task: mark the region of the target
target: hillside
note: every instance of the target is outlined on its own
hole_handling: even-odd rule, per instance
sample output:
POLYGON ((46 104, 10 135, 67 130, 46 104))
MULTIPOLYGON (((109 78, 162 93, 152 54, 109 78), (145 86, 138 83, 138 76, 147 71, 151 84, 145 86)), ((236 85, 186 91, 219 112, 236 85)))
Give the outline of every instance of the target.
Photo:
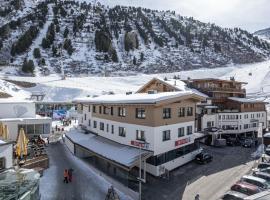
POLYGON ((269 40, 270 38, 270 28, 265 28, 267 29, 260 30, 255 32, 254 35, 256 35, 269 40))
POLYGON ((238 64, 258 62, 262 61, 269 56, 270 44, 247 32, 238 28, 232 29, 224 29, 213 24, 200 22, 194 19, 178 15, 172 11, 159 11, 140 8, 118 6, 111 8, 98 3, 94 5, 72 1, 54 1, 14 0, 5 2, 0 11, 0 61, 3 71, 7 74, 21 74, 23 69, 24 74, 47 75, 51 73, 61 73, 63 67, 65 74, 72 76, 76 74, 93 74, 111 76, 116 75, 144 73, 160 73, 201 68, 201 67, 212 68, 224 66, 233 63, 238 64))

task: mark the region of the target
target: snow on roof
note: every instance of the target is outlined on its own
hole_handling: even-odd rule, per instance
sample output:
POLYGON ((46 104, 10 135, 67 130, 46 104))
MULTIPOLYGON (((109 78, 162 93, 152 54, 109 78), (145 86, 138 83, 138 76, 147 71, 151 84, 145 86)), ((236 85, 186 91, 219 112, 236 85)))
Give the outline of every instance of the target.
POLYGON ((32 103, 34 102, 29 100, 25 100, 14 98, 2 98, 4 99, 0 99, 0 104, 5 104, 20 103, 32 103))
POLYGON ((36 115, 36 117, 31 117, 17 118, 0 118, 0 121, 4 122, 11 121, 17 121, 32 120, 48 120, 46 119, 50 120, 52 118, 48 117, 44 117, 39 115, 36 115))
POLYGON ((207 95, 195 89, 187 87, 185 82, 179 79, 169 79, 165 80, 161 78, 157 77, 153 78, 156 79, 175 88, 176 89, 180 90, 181 91, 191 91, 196 94, 202 96, 206 98, 208 97, 207 95))
POLYGON ((244 103, 266 103, 260 100, 254 99, 244 98, 230 97, 228 99, 239 102, 244 103))
POLYGON ((179 92, 166 92, 153 94, 143 93, 139 93, 127 95, 126 94, 108 95, 104 95, 96 97, 92 97, 80 98, 76 99, 75 102, 88 103, 106 103, 110 104, 117 103, 117 104, 122 103, 134 104, 141 103, 152 104, 165 100, 173 98, 182 97, 193 95, 196 95, 203 99, 203 97, 198 95, 191 91, 181 91, 179 92))
POLYGON ((197 79, 194 79, 186 80, 190 82, 199 81, 215 81, 228 82, 232 82, 244 84, 247 84, 247 82, 243 82, 232 80, 221 79, 215 78, 201 78, 197 79))
MULTIPOLYGON (((121 144, 118 143, 96 135, 89 133, 90 134, 85 134, 79 130, 73 129, 66 134, 66 136, 72 140, 73 142, 78 144, 101 156, 118 163, 127 167, 131 167, 133 165, 138 161, 140 154, 140 150, 137 148, 121 144)), ((148 151, 142 149, 141 152, 142 157, 152 155, 152 152, 148 151)))

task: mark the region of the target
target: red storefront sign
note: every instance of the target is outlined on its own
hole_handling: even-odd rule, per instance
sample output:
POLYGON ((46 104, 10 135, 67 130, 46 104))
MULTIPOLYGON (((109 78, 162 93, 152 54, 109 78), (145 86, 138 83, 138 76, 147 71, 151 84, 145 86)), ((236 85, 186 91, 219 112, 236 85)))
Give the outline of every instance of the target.
POLYGON ((147 149, 149 144, 148 143, 144 143, 136 141, 131 141, 131 145, 138 146, 136 147, 146 148, 147 149))
POLYGON ((190 142, 190 138, 186 138, 184 139, 183 139, 175 141, 175 146, 177 146, 185 144, 189 142, 190 142))

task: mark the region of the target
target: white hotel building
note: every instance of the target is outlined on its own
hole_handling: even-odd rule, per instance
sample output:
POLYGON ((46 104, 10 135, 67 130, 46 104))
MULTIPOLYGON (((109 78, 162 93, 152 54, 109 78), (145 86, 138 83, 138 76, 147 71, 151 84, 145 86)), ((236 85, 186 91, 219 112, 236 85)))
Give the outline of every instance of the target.
POLYGON ((44 137, 48 137, 51 132, 51 126, 52 120, 48 117, 43 117, 36 114, 35 102, 25 100, 23 101, 19 100, 15 100, 11 98, 5 99, 0 99, 0 122, 7 126, 9 134, 8 135, 8 141, 16 141, 20 128, 24 128, 24 130, 28 137, 36 136, 41 135, 44 137))
POLYGON ((78 132, 67 134, 67 145, 74 154, 81 154, 79 149, 87 149, 95 155, 128 170, 139 165, 139 155, 143 153, 144 164, 147 172, 155 176, 160 176, 166 170, 170 171, 192 160, 201 151, 198 145, 195 141, 198 136, 195 132, 195 114, 196 104, 206 98, 194 90, 182 89, 174 89, 169 85, 158 79, 153 79, 139 90, 136 94, 114 95, 105 95, 93 98, 89 97, 75 100, 78 106, 80 125, 86 130, 90 132, 89 134, 81 134, 80 137, 78 132), (148 145, 142 147, 143 151, 139 151, 139 147, 141 143, 147 143, 148 145), (126 160, 120 158, 132 159, 128 164, 126 160), (126 149, 126 151, 121 151, 121 149, 126 149))

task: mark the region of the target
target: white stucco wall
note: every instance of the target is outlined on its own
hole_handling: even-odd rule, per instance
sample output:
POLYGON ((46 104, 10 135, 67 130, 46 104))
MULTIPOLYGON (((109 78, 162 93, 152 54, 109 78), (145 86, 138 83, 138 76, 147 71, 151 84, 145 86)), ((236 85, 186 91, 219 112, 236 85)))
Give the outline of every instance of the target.
POLYGON ((264 130, 267 126, 266 116, 267 116, 265 111, 261 112, 254 112, 234 113, 219 113, 211 115, 204 115, 202 119, 202 129, 203 129, 207 127, 207 122, 209 121, 213 121, 213 119, 215 123, 215 127, 223 128, 221 127, 223 126, 230 125, 234 125, 239 127, 238 130, 227 130, 222 132, 227 133, 240 133, 256 131, 258 130, 258 126, 256 127, 252 127, 245 129, 244 130, 244 125, 246 124, 259 123, 263 123, 263 128, 264 130), (238 119, 234 118, 235 119, 227 119, 227 115, 238 115, 238 119), (249 118, 245 118, 245 115, 249 116, 247 117, 249 118), (253 115, 254 117, 251 116, 253 115), (240 128, 241 125, 241 130, 240 128))
POLYGON ((35 103, 31 102, 0 102, 0 110, 1 110, 0 114, 0 118, 22 118, 31 117, 35 117, 36 113, 35 112, 35 103))

